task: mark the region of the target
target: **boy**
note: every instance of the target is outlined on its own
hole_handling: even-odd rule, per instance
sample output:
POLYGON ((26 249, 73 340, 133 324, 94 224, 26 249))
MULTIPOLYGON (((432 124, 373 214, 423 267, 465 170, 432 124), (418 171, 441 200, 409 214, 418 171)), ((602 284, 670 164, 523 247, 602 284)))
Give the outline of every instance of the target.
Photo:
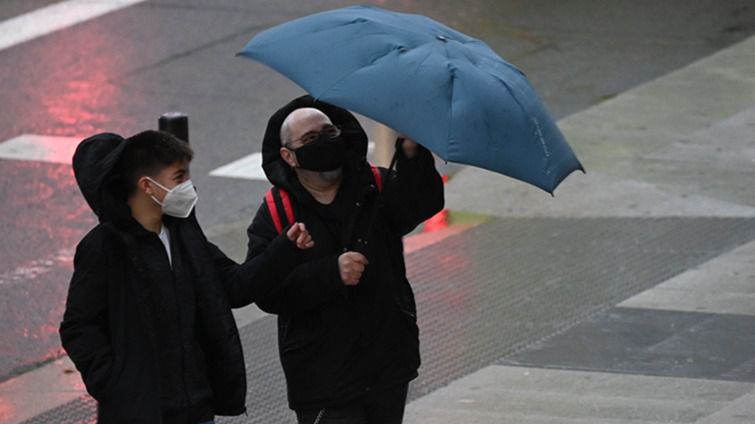
POLYGON ((205 237, 192 212, 198 197, 189 178, 189 164, 194 154, 188 144, 166 133, 146 131, 126 139, 114 134, 99 134, 82 141, 73 158, 74 173, 83 195, 99 219, 99 224, 84 237, 77 247, 64 317, 60 327, 62 344, 80 372, 88 391, 98 402, 98 423, 184 423, 193 424, 213 422, 215 415, 238 415, 245 412, 246 373, 239 335, 230 308, 249 304, 260 296, 266 296, 303 259, 303 251, 315 245, 303 224, 295 223, 273 241, 273 251, 266 257, 239 265, 229 259, 205 237))

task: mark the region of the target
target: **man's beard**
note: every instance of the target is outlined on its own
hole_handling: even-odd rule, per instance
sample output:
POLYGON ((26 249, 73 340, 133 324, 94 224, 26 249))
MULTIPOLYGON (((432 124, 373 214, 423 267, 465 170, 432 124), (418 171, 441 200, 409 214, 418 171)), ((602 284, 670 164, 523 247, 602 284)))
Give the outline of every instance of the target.
POLYGON ((343 173, 343 168, 339 168, 332 171, 322 171, 318 172, 318 177, 324 182, 330 184, 338 182, 341 178, 343 173))

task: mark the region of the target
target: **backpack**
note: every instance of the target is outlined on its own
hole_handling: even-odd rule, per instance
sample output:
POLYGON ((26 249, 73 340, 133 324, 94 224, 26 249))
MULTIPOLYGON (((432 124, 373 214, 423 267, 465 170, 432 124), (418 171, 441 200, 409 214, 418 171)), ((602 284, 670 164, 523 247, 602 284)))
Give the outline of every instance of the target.
MULTIPOLYGON (((295 221, 295 216, 290 196, 288 192, 284 189, 279 187, 272 187, 267 192, 265 196, 265 201, 273 221, 275 227, 278 234, 282 233, 284 226, 282 216, 278 206, 280 203, 285 214, 285 219, 288 224, 293 224, 295 221), (279 196, 274 196, 276 191, 279 196)), ((370 165, 373 176, 378 192, 382 192, 383 186, 382 176, 377 166, 370 165)))

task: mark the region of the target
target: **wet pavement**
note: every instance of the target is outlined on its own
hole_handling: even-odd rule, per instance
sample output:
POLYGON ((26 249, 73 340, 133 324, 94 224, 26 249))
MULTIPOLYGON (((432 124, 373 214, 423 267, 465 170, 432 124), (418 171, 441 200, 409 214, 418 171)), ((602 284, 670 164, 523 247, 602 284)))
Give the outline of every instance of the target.
POLYGON ((755 335, 749 330, 755 327, 755 316, 670 311, 651 309, 612 308, 552 338, 529 347, 525 351, 506 357, 500 364, 532 367, 551 368, 689 378, 723 380, 755 383, 755 335))
MULTIPOLYGON (((714 253, 710 260, 671 276, 618 304, 573 323, 408 405, 407 423, 445 424, 453 422, 539 424, 548 423, 645 424, 669 422, 708 424, 741 424, 755 422, 754 341, 751 336, 755 283, 754 239, 738 247, 714 253)), ((755 203, 749 182, 755 177, 755 143, 752 131, 755 120, 755 80, 751 78, 755 55, 755 36, 558 122, 589 171, 587 175, 574 175, 565 181, 551 200, 538 191, 472 168, 463 169, 447 186, 447 206, 457 210, 485 211, 504 218, 615 219, 625 222, 652 217, 693 223, 681 233, 657 228, 658 239, 670 244, 685 238, 678 253, 682 257, 692 257, 697 247, 708 248, 687 238, 719 218, 741 217, 743 228, 755 227, 755 203)), ((633 281, 646 281, 655 265, 648 260, 640 273, 621 268, 618 272, 633 281)), ((594 277, 589 284, 600 291, 605 281, 594 277)))
MULTIPOLYGON (((752 198, 736 170, 724 158, 717 170, 698 171, 710 155, 706 148, 722 132, 744 144, 751 113, 745 111, 708 129, 689 120, 685 154, 679 161, 672 150, 657 150, 652 130, 630 140, 644 153, 653 153, 642 184, 622 180, 632 174, 629 150, 599 143, 601 124, 624 112, 629 122, 610 129, 611 134, 629 135, 637 104, 611 109, 618 94, 755 34, 755 6, 748 1, 655 2, 547 1, 465 1, 393 1, 373 2, 381 6, 426 14, 482 39, 525 72, 552 111, 561 121, 590 169, 609 183, 602 191, 592 184, 566 186, 568 202, 551 203, 545 208, 530 192, 496 191, 475 183, 476 191, 451 190, 451 204, 503 217, 409 255, 412 277, 416 280, 423 331, 425 366, 411 393, 415 399, 549 335, 576 324, 574 338, 582 328, 616 328, 612 316, 639 323, 629 307, 610 312, 613 305, 752 239, 752 198), (648 183, 676 184, 666 173, 668 163, 688 177, 683 200, 669 202, 665 192, 648 183), (576 271, 597 273, 596 279, 568 279, 557 265, 568 259, 583 265, 576 271), (613 280, 591 265, 601 253, 621 278, 613 280), (496 291, 501 270, 519 270, 505 277, 519 297, 496 291), (549 239, 548 264, 533 261, 533 251, 549 239), (696 194, 724 193, 717 203, 700 202, 696 194), (611 113, 577 113, 594 105, 606 103, 611 113), (574 216, 622 216, 603 220, 562 218, 562 210, 574 216), (732 219, 680 218, 692 210, 695 216, 738 216, 732 219), (593 139, 574 130, 595 127, 593 139), (622 206, 620 212, 603 206, 607 200, 622 206), (657 220, 637 218, 646 214, 665 217, 657 220), (640 242, 649 242, 649 248, 637 250, 640 242), (434 319, 444 314, 458 321, 434 319), (583 240, 586 246, 575 246, 571 240, 583 240)), ((191 141, 197 153, 192 176, 200 192, 199 219, 231 256, 243 257, 243 244, 225 230, 243 231, 268 186, 265 182, 209 177, 209 171, 258 150, 267 115, 301 90, 263 66, 232 56, 255 33, 274 24, 312 12, 347 5, 339 1, 279 2, 216 1, 148 1, 1 51, 0 88, 6 106, 0 109, 0 142, 24 134, 84 137, 98 131, 114 131, 128 135, 156 124, 157 115, 176 109, 189 113, 191 141)), ((0 159, 3 239, 0 246, 0 382, 62 354, 56 332, 70 275, 72 248, 95 220, 79 196, 68 165, 0 159)), ((270 385, 250 385, 250 407, 265 396, 273 396, 255 422, 273 422, 289 413, 282 408, 281 378, 252 364, 249 381, 270 381, 270 385)), ((261 365, 275 364, 271 318, 262 318, 242 328, 248 341, 265 336, 261 365)), ((89 416, 92 404, 85 397, 32 422, 65 422, 52 417, 89 416)), ((561 350, 562 344, 536 346, 529 356, 509 357, 509 361, 545 366, 548 349, 561 350)), ((50 2, 7 2, 0 5, 0 19, 6 19, 50 2)), ((682 322, 715 324, 726 330, 727 320, 689 311, 674 316, 682 322)), ((723 98, 721 111, 741 109, 746 100, 727 107, 723 98)), ((665 128, 663 121, 646 119, 649 128, 665 128)), ((666 106, 649 102, 651 114, 666 106)), ((667 86, 671 97, 679 79, 667 86)), ((626 372, 643 372, 627 364, 626 372)), ((695 118, 698 110, 683 110, 695 118)), ((470 181, 469 172, 457 181, 470 181)))
MULTIPOLYGON (((412 382, 408 399, 415 400, 506 356, 505 364, 547 366, 693 377, 702 377, 755 382, 755 374, 741 365, 755 358, 755 344, 752 337, 736 337, 755 321, 714 318, 705 314, 666 313, 659 319, 660 312, 626 309, 608 311, 609 321, 591 318, 615 304, 755 238, 753 219, 666 218, 662 219, 604 219, 496 218, 407 255, 408 277, 412 283, 417 300, 423 362, 418 379, 412 382), (698 347, 692 358, 700 360, 673 367, 675 356, 698 347), (532 351, 531 345, 571 326, 569 330, 532 351), (719 335, 719 341, 703 349, 711 331, 719 335), (720 353, 736 341, 738 346, 722 360, 720 353), (657 347, 660 340, 667 340, 667 348, 657 347), (647 357, 657 358, 650 364, 647 357), (643 349, 646 344, 656 349, 643 349)), ((293 422, 293 416, 286 403, 284 379, 278 362, 276 319, 269 316, 240 329, 248 370, 248 416, 217 420, 229 423, 254 423, 293 422)), ((44 414, 26 423, 70 422, 91 417, 94 404, 83 397, 44 414)))
POLYGON ((0 220, 0 232, 6 236, 0 259, 0 326, 0 375, 6 376, 10 372, 17 373, 34 367, 39 363, 59 356, 63 353, 58 336, 58 323, 62 315, 75 246, 80 238, 95 222, 75 183, 70 166, 35 162, 0 161, 0 193, 5 214, 13 214, 13 219, 7 216, 0 220))
POLYGON ((57 0, 5 0, 0 8, 0 21, 6 20, 44 7, 56 3, 57 0))
MULTIPOLYGON (((130 134, 155 125, 156 117, 165 111, 180 110, 190 115, 191 141, 198 154, 193 166, 193 178, 200 192, 199 219, 207 227, 250 219, 268 185, 260 182, 208 177, 209 171, 258 150, 266 118, 273 110, 301 92, 296 86, 262 66, 233 56, 256 32, 277 23, 319 10, 342 6, 347 2, 247 2, 229 0, 218 2, 148 1, 1 51, 0 56, 0 87, 6 106, 0 109, 0 141, 24 134, 83 137, 102 130, 130 134)), ((380 1, 381 6, 426 14, 487 41, 494 49, 526 72, 556 117, 569 115, 725 46, 755 31, 755 9, 749 1, 697 2, 692 7, 685 1, 608 3, 597 1, 564 2, 556 1, 470 1, 460 8, 457 2, 380 1)), ((24 187, 22 203, 16 190, 26 179, 36 180, 25 168, 35 165, 42 174, 66 173, 56 166, 1 160, 4 238, 0 245, 3 271, 7 273, 32 260, 53 261, 59 251, 69 250, 92 222, 74 192, 69 193, 70 202, 49 198, 49 186, 24 187), (53 229, 61 224, 61 215, 69 228, 64 236, 35 237, 34 227, 53 229), (29 204, 37 205, 29 215, 29 204)), ((32 329, 27 332, 3 332, 3 345, 40 344, 39 354, 28 355, 22 363, 4 359, 0 364, 0 379, 60 352, 51 348, 57 342, 51 330, 61 309, 68 274, 57 271, 51 281, 56 287, 32 301, 26 289, 0 287, 4 301, 14 305, 28 304, 20 310, 33 310, 35 302, 46 303, 50 312, 46 330, 32 329)), ((30 2, 3 2, 0 12, 9 17, 29 10, 30 2)), ((27 314, 6 308, 4 322, 24 322, 27 314)), ((70 188, 70 175, 63 175, 57 183, 70 188)))

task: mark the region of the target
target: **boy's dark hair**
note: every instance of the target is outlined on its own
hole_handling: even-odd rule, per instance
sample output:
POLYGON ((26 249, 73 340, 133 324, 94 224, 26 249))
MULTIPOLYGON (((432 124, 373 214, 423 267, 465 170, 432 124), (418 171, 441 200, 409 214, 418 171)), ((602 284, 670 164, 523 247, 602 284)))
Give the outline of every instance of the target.
POLYGON ((136 191, 138 181, 143 175, 154 177, 163 169, 177 162, 190 162, 193 157, 193 151, 187 142, 183 141, 168 133, 152 130, 147 130, 128 138, 126 146, 119 161, 118 168, 120 179, 123 185, 123 190, 128 198, 136 191))

